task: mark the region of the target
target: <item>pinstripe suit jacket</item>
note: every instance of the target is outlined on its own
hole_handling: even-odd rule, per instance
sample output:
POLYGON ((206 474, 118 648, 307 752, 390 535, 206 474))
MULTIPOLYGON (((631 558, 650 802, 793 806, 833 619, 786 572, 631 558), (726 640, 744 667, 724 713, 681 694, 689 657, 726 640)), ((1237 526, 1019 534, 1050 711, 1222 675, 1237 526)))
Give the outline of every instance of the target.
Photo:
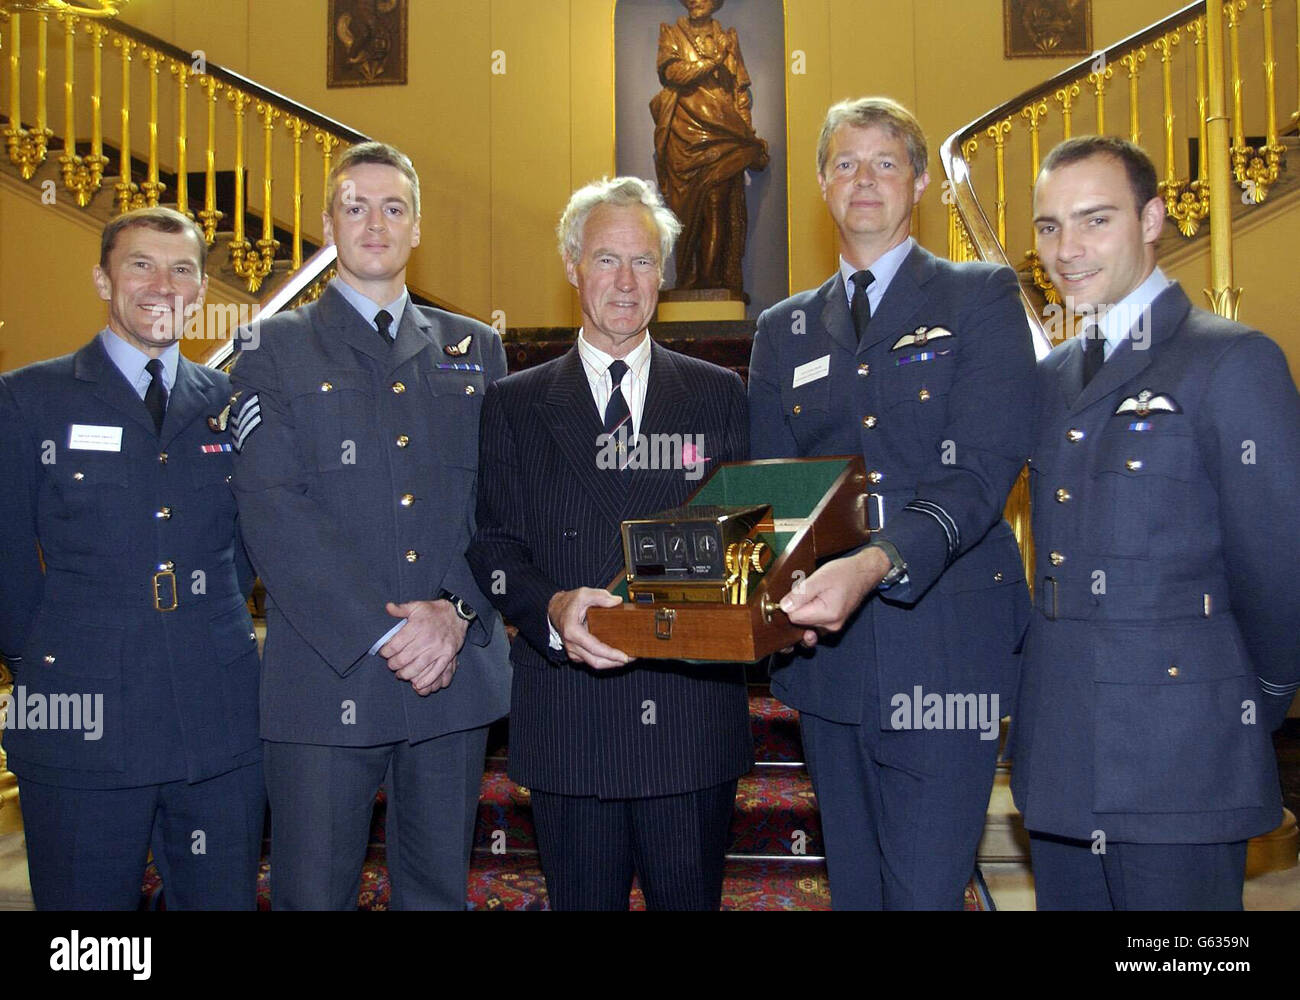
MULTIPOLYGON (((676 794, 704 788, 738 777, 753 765, 743 669, 739 666, 640 660, 618 670, 596 671, 568 660, 564 653, 550 649, 546 605, 556 592, 585 586, 604 587, 619 574, 623 564, 619 522, 682 504, 700 483, 679 469, 634 469, 622 472, 597 467, 597 442, 603 427, 576 347, 557 359, 488 386, 480 429, 477 531, 467 556, 481 589, 520 633, 514 641, 509 773, 512 779, 531 788, 562 794, 623 798, 676 794)), ((702 434, 707 475, 718 463, 747 458, 747 417, 744 387, 736 374, 652 344, 649 383, 640 434, 702 434)))

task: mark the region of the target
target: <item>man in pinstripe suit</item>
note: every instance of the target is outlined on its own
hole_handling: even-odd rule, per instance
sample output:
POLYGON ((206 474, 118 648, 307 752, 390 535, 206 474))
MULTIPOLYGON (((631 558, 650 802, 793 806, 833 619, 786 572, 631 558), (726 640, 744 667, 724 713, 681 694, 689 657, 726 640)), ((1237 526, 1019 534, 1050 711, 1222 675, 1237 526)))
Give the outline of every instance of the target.
POLYGON ((737 781, 753 762, 743 670, 737 666, 637 660, 597 640, 586 628, 586 609, 621 602, 603 588, 623 567, 619 522, 682 504, 712 466, 747 457, 747 411, 743 386, 737 374, 657 346, 647 334, 666 260, 681 226, 652 188, 635 177, 594 182, 573 195, 557 229, 567 274, 580 296, 583 323, 575 347, 562 357, 488 386, 480 431, 477 532, 467 556, 482 590, 515 626, 509 776, 532 790, 533 815, 552 909, 626 910, 634 872, 651 909, 718 909, 721 897, 722 867, 737 781), (646 442, 688 442, 675 469, 639 460, 646 442))

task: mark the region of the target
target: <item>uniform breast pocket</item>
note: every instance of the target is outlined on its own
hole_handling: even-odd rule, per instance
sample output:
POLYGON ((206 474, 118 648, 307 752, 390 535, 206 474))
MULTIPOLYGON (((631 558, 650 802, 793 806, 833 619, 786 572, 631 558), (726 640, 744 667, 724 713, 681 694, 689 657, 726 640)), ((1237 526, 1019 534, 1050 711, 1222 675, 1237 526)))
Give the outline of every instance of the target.
POLYGON ((913 420, 942 421, 946 415, 946 398, 950 390, 953 377, 955 358, 950 348, 921 350, 904 349, 892 352, 879 375, 879 384, 883 408, 887 410, 897 407, 907 407, 902 412, 913 420))
POLYGON ((82 453, 70 451, 49 468, 48 484, 53 493, 52 502, 42 504, 42 542, 48 547, 75 554, 116 555, 125 551, 130 539, 129 526, 132 509, 130 481, 125 457, 119 453, 82 453))
POLYGON ((793 387, 791 378, 782 386, 781 393, 782 408, 785 419, 798 442, 805 449, 813 448, 829 431, 831 378, 827 376, 793 387))
POLYGON ((432 398, 432 414, 433 426, 429 429, 439 440, 443 450, 443 458, 448 465, 469 470, 477 470, 479 420, 485 386, 484 375, 478 372, 451 370, 439 370, 425 373, 425 381, 432 398))
POLYGON ((1105 431, 1099 441, 1093 475, 1096 503, 1089 504, 1090 530, 1097 541, 1097 550, 1105 554, 1129 558, 1145 558, 1151 550, 1151 536, 1167 523, 1188 523, 1182 519, 1195 494, 1194 483, 1201 465, 1193 437, 1169 426, 1145 432, 1131 431, 1125 421, 1105 431))
POLYGON ((321 472, 344 472, 372 467, 379 458, 374 446, 375 408, 370 377, 364 371, 336 371, 300 390, 293 400, 293 409, 298 433, 309 446, 317 470, 321 472))

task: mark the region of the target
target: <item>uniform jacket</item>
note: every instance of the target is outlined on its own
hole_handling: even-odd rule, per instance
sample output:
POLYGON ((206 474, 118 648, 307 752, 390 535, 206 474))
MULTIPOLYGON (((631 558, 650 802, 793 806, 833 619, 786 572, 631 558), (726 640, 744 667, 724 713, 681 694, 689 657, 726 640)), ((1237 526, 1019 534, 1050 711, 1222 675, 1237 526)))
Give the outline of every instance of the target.
MULTIPOLYGON (((510 777, 522 785, 560 794, 637 797, 690 792, 736 778, 753 764, 743 667, 640 659, 621 669, 595 671, 550 648, 546 605, 556 592, 585 586, 604 588, 624 569, 620 521, 678 506, 702 483, 679 469, 599 469, 596 443, 603 429, 576 346, 564 356, 490 386, 482 421, 477 534, 468 557, 481 586, 519 633, 511 648, 514 676, 510 728, 510 777)), ((736 374, 653 344, 641 434, 703 435, 704 477, 721 462, 747 458, 745 392, 736 374)))
POLYGON ((245 598, 253 577, 238 539, 227 436, 207 424, 225 405, 230 392, 228 377, 180 358, 160 437, 142 401, 96 339, 75 353, 0 376, 0 464, 7 481, 0 495, 0 546, 5 554, 5 571, 0 576, 0 649, 14 662, 15 696, 3 742, 12 770, 25 779, 69 787, 120 788, 178 780, 200 781, 261 758, 257 730, 257 649, 245 598), (52 725, 54 698, 61 702, 64 723, 76 724, 72 700, 84 710, 102 704, 99 739, 88 739, 85 713, 80 728, 18 728, 18 714, 31 724, 38 704, 46 705, 45 725, 52 725), (88 451, 84 433, 72 425, 120 430, 120 444, 88 451))
POLYGON ((318 301, 262 323, 259 349, 243 351, 231 374, 235 393, 230 426, 236 442, 235 486, 249 554, 266 588, 268 628, 261 689, 262 734, 267 740, 360 747, 405 740, 414 742, 487 724, 508 712, 509 675, 503 627, 468 570, 463 553, 473 531, 478 422, 485 386, 506 372, 500 337, 483 323, 408 303, 389 347, 338 291, 330 287, 318 301), (383 657, 368 651, 398 621, 386 612, 385 603, 435 599, 443 588, 464 599, 479 613, 459 655, 459 668, 450 686, 424 698, 390 672, 383 657))
POLYGON ((1266 832, 1281 820, 1280 794, 1270 731, 1280 724, 1300 680, 1300 585, 1291 565, 1300 531, 1300 402, 1280 349, 1264 335, 1195 308, 1177 285, 1162 291, 1151 307, 1148 345, 1135 350, 1140 338, 1124 340, 1086 388, 1082 388, 1082 351, 1074 339, 1057 347, 1039 366, 1037 434, 1032 463, 1037 604, 1026 643, 1022 693, 1013 727, 1013 791, 1030 829, 1087 839, 1100 829, 1111 839, 1144 842, 1227 842, 1266 832))
POLYGON ((773 672, 773 690, 789 705, 835 722, 873 724, 889 730, 892 696, 922 687, 924 694, 998 694, 1001 712, 1008 712, 1015 688, 1016 656, 1029 605, 1021 559, 1011 529, 1000 517, 1008 493, 1028 454, 1033 382, 1032 344, 1012 271, 983 264, 952 264, 914 246, 893 278, 859 345, 839 272, 819 288, 793 296, 760 315, 752 353, 749 384, 751 445, 754 458, 862 454, 868 471, 869 515, 878 538, 891 540, 908 566, 908 583, 869 597, 842 630, 773 672), (864 679, 868 671, 878 698, 879 720, 864 714, 864 679), (814 362, 828 366, 826 375, 805 380, 814 362))

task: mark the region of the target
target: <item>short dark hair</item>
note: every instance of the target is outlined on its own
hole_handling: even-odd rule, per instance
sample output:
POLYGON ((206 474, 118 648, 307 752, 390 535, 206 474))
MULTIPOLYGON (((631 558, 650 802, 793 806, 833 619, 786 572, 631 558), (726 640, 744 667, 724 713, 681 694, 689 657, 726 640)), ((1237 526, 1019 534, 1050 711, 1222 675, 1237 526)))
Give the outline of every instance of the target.
POLYGON ((1114 136, 1086 135, 1068 139, 1055 146, 1042 161, 1039 175, 1096 156, 1108 156, 1118 160, 1125 169, 1131 190, 1136 200, 1136 209, 1139 214, 1147 203, 1158 196, 1157 172, 1152 160, 1142 148, 1129 140, 1114 136))
POLYGON ((346 170, 361 164, 376 164, 390 166, 400 171, 408 180, 411 188, 413 203, 411 207, 417 219, 420 215, 421 202, 419 177, 410 158, 391 144, 370 140, 348 147, 335 162, 327 179, 326 196, 326 211, 332 213, 340 175, 346 170))
POLYGON ((205 270, 208 251, 208 245, 202 230, 195 221, 173 209, 161 206, 133 209, 110 220, 102 231, 99 264, 101 269, 107 270, 111 252, 120 234, 130 229, 142 227, 165 233, 188 233, 195 239, 198 249, 200 273, 205 270))

